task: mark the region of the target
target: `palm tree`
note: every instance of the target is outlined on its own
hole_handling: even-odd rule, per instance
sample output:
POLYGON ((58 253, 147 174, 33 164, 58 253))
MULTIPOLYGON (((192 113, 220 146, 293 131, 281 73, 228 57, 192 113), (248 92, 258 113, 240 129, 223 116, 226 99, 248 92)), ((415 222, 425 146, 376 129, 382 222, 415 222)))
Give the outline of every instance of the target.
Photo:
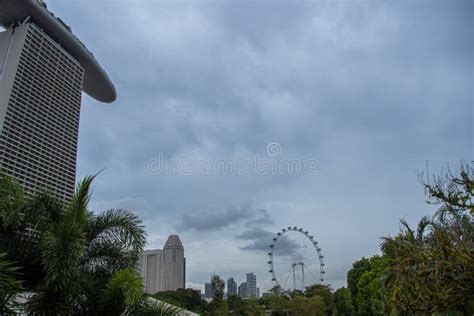
POLYGON ((41 259, 41 255, 40 242, 42 235, 52 223, 59 221, 63 213, 63 205, 57 198, 44 192, 42 192, 30 199, 27 199, 20 184, 13 179, 4 175, 0 175, 0 251, 8 254, 8 259, 16 264, 19 268, 18 273, 22 275, 23 287, 29 291, 33 291, 44 278, 44 274, 41 259))
POLYGON ((395 237, 388 237, 383 239, 382 250, 389 260, 388 268, 385 274, 385 284, 389 292, 394 308, 412 314, 431 314, 437 312, 447 313, 457 311, 467 312, 466 306, 473 304, 474 290, 474 257, 472 253, 474 246, 474 221, 471 214, 451 208, 441 208, 432 219, 425 217, 420 221, 416 230, 411 229, 406 222, 402 220, 402 231, 395 237))
POLYGON ((9 314, 13 314, 11 309, 14 304, 14 298, 21 289, 21 283, 17 277, 17 269, 12 263, 5 259, 6 255, 5 253, 0 253, 0 315, 9 314))
POLYGON ((78 184, 76 191, 70 202, 65 205, 48 193, 41 193, 31 199, 25 198, 22 188, 15 180, 0 174, 0 253, 7 253, 6 259, 18 266, 18 278, 22 278, 25 290, 35 293, 29 303, 30 312, 41 314, 93 314, 98 312, 105 287, 116 273, 125 269, 134 269, 139 255, 142 251, 146 241, 146 235, 140 219, 135 215, 123 209, 112 209, 96 215, 88 209, 91 187, 94 176, 87 177, 78 184))
POLYGON ((228 315, 228 305, 223 299, 225 287, 225 283, 223 279, 218 275, 214 274, 211 275, 211 279, 212 291, 213 299, 210 305, 210 309, 211 315, 228 315))
POLYGON ((416 307, 414 301, 412 301, 420 287, 416 280, 420 273, 427 273, 427 266, 424 264, 426 255, 424 251, 427 242, 426 231, 432 224, 428 218, 424 216, 418 225, 416 231, 412 229, 405 220, 401 220, 402 232, 395 237, 387 237, 383 238, 382 249, 383 253, 389 260, 389 264, 385 276, 385 283, 401 310, 407 311, 411 313, 428 313, 429 309, 429 297, 421 297, 417 298, 416 307))
POLYGON ((219 275, 213 274, 211 277, 212 292, 213 296, 213 300, 222 300, 224 295, 225 283, 224 281, 219 275))
POLYGON ((72 199, 67 205, 60 220, 51 224, 42 236, 40 243, 42 264, 45 275, 45 281, 39 292, 32 300, 32 310, 38 312, 44 312, 43 307, 52 305, 54 313, 61 314, 68 314, 75 308, 89 313, 98 306, 100 295, 99 291, 113 274, 123 269, 134 268, 140 254, 143 250, 146 240, 146 234, 139 218, 130 212, 120 209, 112 209, 98 215, 94 214, 87 209, 90 198, 90 188, 95 176, 89 176, 80 182, 72 199), (50 298, 61 302, 60 306, 51 303, 50 298))

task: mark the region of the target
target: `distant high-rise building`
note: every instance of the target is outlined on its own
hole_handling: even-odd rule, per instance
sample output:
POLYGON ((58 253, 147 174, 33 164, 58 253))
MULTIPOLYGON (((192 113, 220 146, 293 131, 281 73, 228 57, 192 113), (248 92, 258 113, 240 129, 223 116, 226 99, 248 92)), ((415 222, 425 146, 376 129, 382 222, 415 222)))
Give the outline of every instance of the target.
POLYGON ((227 280, 227 296, 236 295, 237 295, 237 284, 232 277, 227 280))
POLYGON ((140 257, 139 261, 140 273, 144 281, 144 286, 147 293, 153 294, 159 292, 163 290, 162 279, 163 281, 163 250, 159 249, 153 250, 148 250, 143 253, 140 257))
POLYGON ((146 292, 151 294, 162 291, 174 291, 180 288, 185 288, 185 268, 184 248, 178 236, 176 235, 170 235, 163 250, 159 249, 145 251, 140 257, 138 263, 140 274, 144 280, 145 290, 146 292))
POLYGON ((247 291, 248 297, 257 297, 257 282, 256 275, 253 273, 247 273, 246 276, 247 291))
POLYGON ((213 288, 212 283, 208 282, 206 282, 205 285, 205 294, 204 294, 206 298, 211 298, 213 295, 213 288))
POLYGON ((67 201, 75 191, 76 164, 81 98, 82 90, 99 101, 112 102, 117 98, 113 84, 93 56, 72 32, 69 26, 50 12, 42 0, 1 0, 0 23, 7 29, 0 33, 0 171, 17 179, 29 195, 46 190, 67 201))
POLYGON ((242 298, 247 298, 249 297, 248 293, 248 289, 247 284, 245 281, 238 286, 238 295, 242 298))
POLYGON ((185 288, 185 267, 184 248, 178 236, 176 235, 170 235, 164 247, 163 252, 163 291, 174 291, 180 288, 185 288))

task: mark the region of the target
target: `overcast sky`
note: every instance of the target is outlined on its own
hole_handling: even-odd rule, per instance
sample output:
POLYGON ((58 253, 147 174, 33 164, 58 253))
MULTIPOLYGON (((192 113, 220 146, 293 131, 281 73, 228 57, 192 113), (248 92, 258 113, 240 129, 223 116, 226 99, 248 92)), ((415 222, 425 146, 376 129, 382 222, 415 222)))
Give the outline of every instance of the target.
POLYGON ((428 167, 433 174, 448 164, 458 167, 460 160, 473 160, 474 9, 472 1, 248 1, 48 0, 49 8, 69 24, 108 72, 118 91, 118 100, 112 104, 102 104, 84 95, 79 137, 78 178, 105 168, 96 182, 91 205, 96 212, 110 208, 127 208, 142 216, 148 232, 148 248, 161 248, 169 234, 178 233, 185 247, 188 286, 200 287, 213 273, 242 282, 246 272, 255 272, 261 289, 272 287, 267 265, 267 248, 276 232, 290 225, 306 228, 318 240, 326 260, 327 280, 335 288, 344 285, 347 271, 355 260, 379 253, 380 237, 397 233, 401 217, 413 224, 422 216, 431 214, 434 208, 425 204, 424 192, 416 173, 428 167), (292 162, 293 169, 281 165, 281 161, 292 162))

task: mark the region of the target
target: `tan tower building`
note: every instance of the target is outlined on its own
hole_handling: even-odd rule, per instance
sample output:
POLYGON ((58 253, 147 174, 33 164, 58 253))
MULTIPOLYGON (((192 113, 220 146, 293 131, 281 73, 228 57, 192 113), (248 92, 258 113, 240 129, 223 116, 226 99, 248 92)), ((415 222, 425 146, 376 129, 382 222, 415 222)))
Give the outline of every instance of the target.
POLYGON ((164 247, 163 252, 163 290, 165 291, 169 290, 173 291, 179 288, 185 288, 185 265, 184 248, 178 235, 170 235, 164 247))
POLYGON ((144 281, 144 287, 146 292, 150 294, 163 291, 162 281, 163 279, 163 250, 159 249, 153 250, 147 250, 140 256, 138 264, 140 272, 140 274, 144 281))
POLYGON ((170 235, 163 249, 147 250, 140 256, 138 263, 139 270, 144 282, 146 292, 151 294, 163 291, 174 291, 180 288, 185 288, 185 280, 186 260, 184 256, 184 248, 178 235, 170 235))

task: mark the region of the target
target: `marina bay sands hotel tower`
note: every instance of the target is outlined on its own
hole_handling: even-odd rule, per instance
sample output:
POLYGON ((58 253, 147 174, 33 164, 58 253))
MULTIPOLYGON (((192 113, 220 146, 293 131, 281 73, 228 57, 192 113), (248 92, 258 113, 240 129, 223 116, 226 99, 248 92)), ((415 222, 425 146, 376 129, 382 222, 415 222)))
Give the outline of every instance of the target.
POLYGON ((0 32, 0 171, 17 179, 23 186, 28 194, 33 194, 41 190, 47 190, 65 201, 71 197, 75 189, 76 164, 79 124, 82 91, 99 101, 109 103, 116 99, 116 92, 113 84, 92 54, 72 32, 70 27, 48 10, 46 4, 41 0, 0 0, 0 23, 5 31, 0 32))

